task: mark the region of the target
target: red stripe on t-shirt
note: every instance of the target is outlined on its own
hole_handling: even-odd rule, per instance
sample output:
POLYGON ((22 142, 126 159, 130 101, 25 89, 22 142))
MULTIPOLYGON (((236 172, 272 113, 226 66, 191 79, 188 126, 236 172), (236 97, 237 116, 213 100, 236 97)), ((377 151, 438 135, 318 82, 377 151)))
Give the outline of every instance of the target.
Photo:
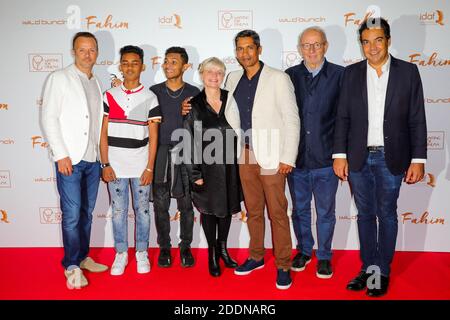
POLYGON ((109 117, 117 119, 127 119, 127 118, 124 111, 115 100, 113 96, 108 92, 106 92, 109 108, 109 117))

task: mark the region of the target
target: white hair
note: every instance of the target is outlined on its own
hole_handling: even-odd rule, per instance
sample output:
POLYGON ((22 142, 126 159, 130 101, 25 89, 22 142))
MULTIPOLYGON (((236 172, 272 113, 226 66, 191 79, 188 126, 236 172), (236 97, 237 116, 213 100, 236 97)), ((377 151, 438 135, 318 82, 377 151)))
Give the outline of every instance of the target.
POLYGON ((309 27, 302 31, 298 38, 298 42, 299 44, 301 40, 305 33, 311 31, 315 31, 321 34, 322 38, 325 41, 323 42, 327 42, 327 39, 325 31, 321 27, 317 26, 311 26, 313 27, 309 27))

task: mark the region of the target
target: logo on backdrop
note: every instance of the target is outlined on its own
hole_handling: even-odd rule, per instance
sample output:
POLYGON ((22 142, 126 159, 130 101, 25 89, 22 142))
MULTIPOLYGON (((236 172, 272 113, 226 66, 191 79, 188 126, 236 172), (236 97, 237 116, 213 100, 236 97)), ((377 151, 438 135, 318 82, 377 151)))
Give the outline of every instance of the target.
POLYGON ((97 66, 104 66, 119 65, 119 61, 117 62, 116 62, 109 60, 100 60, 102 61, 98 61, 94 64, 97 66))
POLYGON ((0 222, 5 223, 10 223, 10 221, 8 219, 8 214, 6 210, 0 209, 0 222))
POLYGON ((364 15, 358 15, 354 12, 349 12, 344 14, 344 25, 345 27, 350 26, 359 26, 365 21, 370 18, 382 17, 381 16, 381 8, 375 5, 370 5, 366 10, 364 15))
MULTIPOLYGON (((110 212, 106 213, 99 213, 95 216, 100 219, 100 218, 103 219, 112 219, 112 213, 110 212)), ((128 218, 133 219, 135 218, 135 216, 133 212, 129 212, 128 214, 128 218)))
POLYGON ((419 224, 432 225, 436 224, 445 225, 445 218, 439 217, 431 217, 429 212, 427 211, 418 216, 411 212, 406 212, 401 214, 402 225, 403 224, 414 224, 418 225, 419 224))
POLYGON ((63 18, 51 19, 34 18, 32 19, 27 19, 22 21, 22 25, 29 26, 62 26, 67 24, 67 19, 63 18))
POLYGON ((0 170, 0 188, 11 188, 10 170, 0 170))
POLYGON ((249 10, 228 10, 224 11, 218 11, 218 30, 232 30, 253 29, 253 11, 249 10))
POLYGON ((433 25, 444 26, 444 15, 442 10, 435 10, 435 11, 420 13, 419 16, 419 20, 421 24, 426 25, 433 25))
POLYGON ((57 224, 61 223, 62 217, 62 213, 60 208, 58 207, 40 207, 39 209, 40 219, 40 223, 43 224, 57 224))
POLYGON ((425 103, 430 104, 449 104, 450 102, 450 98, 425 98, 425 103))
POLYGON ((427 149, 430 150, 442 150, 444 149, 445 139, 445 132, 443 131, 428 131, 427 134, 427 149))
POLYGON ((29 61, 29 72, 52 72, 61 69, 63 66, 63 54, 39 54, 33 53, 28 55, 29 61))
MULTIPOLYGON (((174 215, 170 215, 170 221, 180 221, 181 216, 181 212, 177 210, 175 214, 174 215)), ((198 217, 196 216, 194 216, 194 223, 197 223, 198 217)))
POLYGON ((50 177, 38 177, 34 178, 34 182, 37 183, 47 183, 51 182, 52 183, 56 183, 56 178, 52 176, 50 177))
POLYGON ((409 55, 411 64, 412 63, 414 63, 420 66, 426 67, 429 66, 435 67, 450 66, 450 60, 448 59, 442 59, 439 57, 437 52, 433 52, 427 59, 427 57, 423 57, 421 53, 414 53, 410 55, 409 55))
POLYGON ((8 110, 9 106, 8 104, 0 103, 0 110, 8 110))
POLYGON ((346 66, 359 62, 365 59, 361 57, 358 58, 345 58, 341 61, 343 61, 343 65, 346 66))
POLYGON ((232 216, 232 220, 239 222, 240 220, 243 223, 247 223, 247 219, 248 219, 246 211, 242 211, 237 213, 233 215, 232 216))
POLYGON ((5 138, 7 139, 0 139, 0 145, 11 145, 15 143, 15 141, 14 140, 10 138, 5 138))
POLYGON ((165 16, 161 16, 158 18, 159 26, 162 28, 173 28, 182 29, 182 19, 180 15, 175 13, 171 14, 173 15, 165 16))
POLYGON ((102 30, 107 29, 107 30, 128 29, 130 24, 126 21, 121 21, 113 20, 113 15, 109 14, 106 18, 102 19, 94 15, 88 16, 84 19, 86 19, 86 26, 88 30, 94 29, 98 30, 102 30))
POLYGON ((227 56, 222 58, 223 63, 227 66, 235 66, 239 65, 239 64, 237 60, 234 56, 227 56))
POLYGON ((282 58, 282 64, 283 68, 288 68, 299 64, 300 62, 301 64, 302 59, 300 55, 297 51, 283 51, 282 58))
POLYGON ((346 216, 338 216, 338 220, 341 220, 347 222, 356 221, 357 219, 357 215, 350 215, 346 216))
POLYGON ((32 148, 34 149, 38 147, 44 148, 48 148, 48 143, 44 141, 42 136, 33 136, 31 137, 32 143, 32 148))
POLYGON ((326 18, 321 16, 322 17, 287 17, 279 18, 279 22, 282 23, 322 23, 326 22, 326 18))

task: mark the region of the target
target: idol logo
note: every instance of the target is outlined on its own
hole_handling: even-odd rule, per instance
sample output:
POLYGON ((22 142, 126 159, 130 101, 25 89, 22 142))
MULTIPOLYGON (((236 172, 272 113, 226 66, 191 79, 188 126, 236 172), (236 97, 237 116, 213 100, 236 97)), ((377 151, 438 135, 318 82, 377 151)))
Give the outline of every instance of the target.
POLYGON ((158 18, 158 20, 160 27, 165 28, 175 28, 182 29, 182 25, 181 16, 178 14, 175 13, 170 16, 163 16, 158 18))
POLYGON ((431 12, 427 12, 419 14, 419 19, 421 23, 421 24, 428 25, 438 25, 443 26, 444 24, 444 16, 443 11, 439 10, 438 10, 431 12))
POLYGON ((52 72, 61 69, 63 65, 63 54, 29 54, 29 72, 52 72))
POLYGON ((253 12, 250 10, 229 10, 225 11, 218 11, 218 30, 233 30, 252 29, 253 25, 253 12))
POLYGON ((60 208, 58 207, 41 207, 40 209, 39 207, 40 219, 40 223, 43 224, 57 224, 61 223, 62 219, 62 213, 60 208))
POLYGON ((0 110, 8 110, 8 104, 0 104, 0 110))
POLYGON ((0 222, 6 223, 10 223, 10 221, 8 219, 8 214, 6 210, 0 210, 0 222))

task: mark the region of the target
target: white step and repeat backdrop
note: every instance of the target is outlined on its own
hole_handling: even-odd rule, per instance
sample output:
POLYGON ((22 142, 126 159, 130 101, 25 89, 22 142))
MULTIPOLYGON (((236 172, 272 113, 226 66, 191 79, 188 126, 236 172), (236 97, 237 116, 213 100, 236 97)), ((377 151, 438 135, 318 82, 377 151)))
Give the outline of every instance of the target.
MULTIPOLYGON (((161 68, 165 49, 171 46, 185 46, 190 56, 192 67, 185 75, 185 80, 196 85, 200 84, 196 70, 200 61, 211 56, 219 56, 230 70, 237 70, 239 66, 234 56, 233 36, 240 30, 248 28, 256 30, 261 36, 263 50, 261 60, 274 67, 283 69, 301 62, 296 49, 297 35, 307 26, 318 25, 326 30, 330 44, 327 56, 334 63, 346 65, 362 60, 357 34, 358 24, 378 7, 382 16, 388 19, 392 28, 392 40, 391 53, 397 57, 417 64, 423 80, 428 128, 428 160, 425 179, 416 185, 402 187, 398 210, 399 226, 397 250, 450 252, 450 170, 448 134, 450 127, 450 2, 417 0, 383 1, 284 0, 272 1, 246 0, 236 1, 181 0, 125 1, 49 1, 0 0, 0 231, 0 247, 55 247, 62 245, 60 226, 61 214, 55 180, 55 172, 40 125, 41 97, 43 85, 49 73, 72 63, 71 40, 74 33, 80 30, 92 32, 98 38, 100 52, 95 70, 105 90, 109 87, 111 73, 121 75, 117 70, 120 48, 126 44, 140 45, 145 51, 145 61, 148 67, 141 80, 147 86, 165 80, 161 68)), ((341 183, 337 195, 337 221, 333 246, 337 249, 358 249, 356 212, 347 183, 341 183)), ((113 246, 108 194, 105 185, 101 182, 92 231, 92 246, 113 246)), ((244 214, 234 216, 229 239, 229 247, 248 247, 248 233, 244 214)), ((206 247, 206 242, 196 213, 193 247, 206 247)), ((172 201, 171 211, 173 244, 177 245, 179 216, 172 201)), ((130 208, 130 244, 134 243, 132 230, 134 226, 133 213, 130 208)), ((152 220, 151 246, 156 246, 156 231, 152 220)), ((266 234, 266 247, 272 247, 268 223, 266 234)))

